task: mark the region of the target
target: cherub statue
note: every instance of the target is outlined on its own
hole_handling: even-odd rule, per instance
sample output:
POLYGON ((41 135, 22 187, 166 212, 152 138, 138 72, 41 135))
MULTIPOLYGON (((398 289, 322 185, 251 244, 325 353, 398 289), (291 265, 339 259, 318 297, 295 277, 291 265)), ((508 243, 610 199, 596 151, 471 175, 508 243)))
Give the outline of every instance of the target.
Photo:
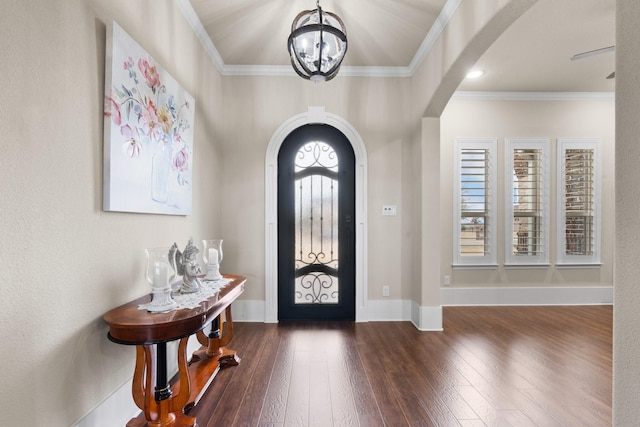
POLYGON ((183 277, 182 284, 177 292, 184 293, 193 293, 199 291, 201 288, 201 282, 198 276, 202 274, 202 272, 197 257, 199 250, 193 243, 192 239, 190 239, 185 247, 184 252, 180 252, 175 241, 169 250, 169 260, 176 268, 177 273, 183 277))

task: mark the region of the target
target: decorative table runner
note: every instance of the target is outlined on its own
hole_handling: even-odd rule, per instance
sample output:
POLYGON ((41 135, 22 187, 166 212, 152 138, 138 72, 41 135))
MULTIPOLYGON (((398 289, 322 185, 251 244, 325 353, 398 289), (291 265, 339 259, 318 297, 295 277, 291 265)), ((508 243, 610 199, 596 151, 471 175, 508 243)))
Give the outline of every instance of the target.
MULTIPOLYGON (((201 281, 202 285, 200 290, 194 293, 182 294, 178 292, 172 292, 172 298, 177 303, 177 307, 166 311, 172 311, 187 308, 192 309, 198 307, 201 302, 204 301, 218 293, 221 289, 232 281, 233 279, 223 278, 215 281, 205 280, 201 281)), ((151 303, 141 304, 137 307, 140 309, 146 309, 151 303)))

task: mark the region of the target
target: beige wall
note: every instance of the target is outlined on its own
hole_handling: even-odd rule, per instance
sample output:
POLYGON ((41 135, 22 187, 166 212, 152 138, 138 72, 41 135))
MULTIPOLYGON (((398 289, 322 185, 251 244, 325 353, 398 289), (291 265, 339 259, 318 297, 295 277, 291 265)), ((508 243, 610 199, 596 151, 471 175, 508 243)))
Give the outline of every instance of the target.
POLYGON ((614 230, 615 211, 614 206, 614 178, 615 150, 614 99, 570 100, 470 100, 453 98, 442 115, 441 164, 442 180, 440 206, 442 214, 442 275, 451 275, 451 287, 540 286, 611 286, 613 282, 614 230), (551 139, 550 154, 551 183, 550 206, 551 227, 550 234, 550 268, 506 269, 501 265, 496 269, 453 269, 453 196, 453 143, 456 138, 475 138, 497 138, 498 142, 498 249, 497 258, 499 264, 503 264, 504 256, 504 154, 505 138, 542 137, 551 139), (602 266, 598 268, 558 268, 554 265, 556 257, 556 187, 556 162, 557 138, 597 138, 601 139, 602 167, 602 247, 602 266))
POLYGON ((640 38, 640 3, 633 0, 617 0, 616 5, 616 160, 616 244, 614 318, 613 374, 613 426, 636 426, 640 417, 640 406, 637 401, 640 394, 640 322, 639 316, 640 298, 638 251, 640 239, 640 228, 638 224, 638 213, 640 209, 640 169, 637 164, 640 157, 640 122, 637 115, 640 110, 640 82, 638 78, 638 70, 640 59, 637 42, 640 38))
POLYGON ((222 106, 219 74, 173 1, 86 0, 9 0, 3 2, 0 17, 0 73, 3 98, 0 104, 0 184, 1 188, 0 225, 3 290, 0 300, 2 376, 0 426, 69 426, 94 407, 133 375, 134 348, 110 343, 102 315, 110 309, 150 291, 143 278, 145 247, 170 245, 174 240, 183 246, 188 238, 214 237, 220 233, 221 190, 214 183, 220 182, 220 155, 216 133, 222 106), (103 105, 106 26, 113 18, 195 97, 196 113, 195 121, 193 215, 182 217, 102 212, 103 105))
POLYGON ((408 143, 408 118, 409 80, 394 78, 345 78, 339 77, 324 84, 314 84, 299 78, 277 77, 223 77, 226 120, 221 132, 224 143, 225 160, 223 164, 225 211, 222 216, 224 237, 230 241, 229 258, 225 255, 225 269, 238 272, 251 278, 242 299, 264 300, 265 269, 264 264, 264 173, 266 148, 271 138, 280 125, 295 115, 306 112, 310 106, 323 106, 327 112, 341 117, 352 125, 361 137, 366 147, 368 163, 368 184, 367 204, 369 229, 368 244, 368 294, 371 299, 381 298, 382 285, 391 285, 391 298, 411 298, 412 268, 403 269, 402 254, 407 252, 410 244, 403 237, 402 231, 408 221, 413 199, 404 193, 402 178, 410 157, 404 154, 408 143), (395 204, 398 208, 398 217, 383 217, 381 213, 384 204, 395 204))

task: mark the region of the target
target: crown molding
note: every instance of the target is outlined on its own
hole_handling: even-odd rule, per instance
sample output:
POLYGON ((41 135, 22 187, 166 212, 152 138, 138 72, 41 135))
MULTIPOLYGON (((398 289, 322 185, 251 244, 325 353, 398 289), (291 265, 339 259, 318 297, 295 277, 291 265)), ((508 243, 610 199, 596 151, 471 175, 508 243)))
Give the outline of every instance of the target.
POLYGON ((174 0, 196 35, 202 44, 205 50, 216 66, 219 71, 223 73, 225 65, 223 60, 209 36, 189 0, 174 0))
MULTIPOLYGON (((242 65, 223 65, 221 73, 228 76, 295 76, 296 74, 292 67, 288 65, 270 66, 242 65)), ((340 69, 339 77, 412 77, 408 67, 365 67, 343 66, 340 69)))
POLYGON ((226 76, 295 76, 296 74, 291 66, 279 65, 224 65, 221 71, 222 74, 226 76))
POLYGON ((453 17, 457 9, 463 0, 447 0, 444 6, 436 20, 414 56, 408 68, 410 75, 408 76, 413 76, 417 69, 422 63, 433 46, 453 17))
POLYGON ((352 66, 345 66, 340 68, 340 75, 352 77, 411 77, 413 74, 408 67, 374 67, 352 66))
POLYGON ((592 100, 615 100, 615 92, 518 92, 496 91, 457 91, 453 94, 452 99, 475 100, 501 100, 534 101, 538 100, 543 101, 569 101, 592 100))

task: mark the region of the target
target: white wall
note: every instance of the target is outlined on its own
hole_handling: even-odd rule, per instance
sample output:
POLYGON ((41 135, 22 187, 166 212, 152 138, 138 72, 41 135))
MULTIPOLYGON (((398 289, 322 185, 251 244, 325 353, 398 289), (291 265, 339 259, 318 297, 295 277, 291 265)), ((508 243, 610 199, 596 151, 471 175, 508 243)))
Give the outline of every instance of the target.
POLYGON ((79 419, 131 377, 135 358, 135 349, 109 342, 102 315, 112 308, 149 292, 143 277, 145 247, 167 246, 176 241, 183 246, 188 238, 216 237, 220 232, 220 187, 212 184, 220 182, 218 142, 214 129, 220 126, 220 76, 173 0, 64 0, 9 0, 2 2, 0 47, 3 57, 0 66, 2 97, 0 104, 0 191, 0 261, 4 278, 0 310, 2 380, 0 422, 1 426, 67 426, 79 419), (196 98, 193 192, 193 214, 187 217, 102 212, 103 105, 106 26, 114 19, 196 98))

